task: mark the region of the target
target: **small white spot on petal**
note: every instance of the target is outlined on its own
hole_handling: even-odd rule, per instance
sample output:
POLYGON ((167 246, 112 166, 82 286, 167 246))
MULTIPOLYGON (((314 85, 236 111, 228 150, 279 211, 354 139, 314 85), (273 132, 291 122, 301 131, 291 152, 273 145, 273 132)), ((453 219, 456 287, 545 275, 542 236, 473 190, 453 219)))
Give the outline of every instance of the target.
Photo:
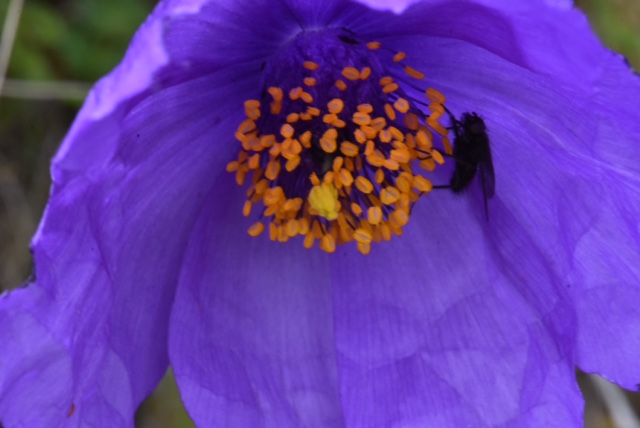
POLYGON ((421 0, 355 0, 358 2, 377 10, 390 10, 397 14, 401 13, 412 4, 417 2, 421 0))

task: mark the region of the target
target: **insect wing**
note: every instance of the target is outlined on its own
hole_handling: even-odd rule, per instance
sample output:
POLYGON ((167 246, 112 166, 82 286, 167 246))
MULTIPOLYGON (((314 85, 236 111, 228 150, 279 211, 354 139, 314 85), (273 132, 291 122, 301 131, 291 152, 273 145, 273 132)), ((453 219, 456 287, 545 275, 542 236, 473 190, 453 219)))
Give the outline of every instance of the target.
POLYGON ((491 153, 489 145, 487 145, 485 157, 479 164, 480 175, 481 179, 482 188, 486 199, 492 198, 495 194, 495 176, 491 153))

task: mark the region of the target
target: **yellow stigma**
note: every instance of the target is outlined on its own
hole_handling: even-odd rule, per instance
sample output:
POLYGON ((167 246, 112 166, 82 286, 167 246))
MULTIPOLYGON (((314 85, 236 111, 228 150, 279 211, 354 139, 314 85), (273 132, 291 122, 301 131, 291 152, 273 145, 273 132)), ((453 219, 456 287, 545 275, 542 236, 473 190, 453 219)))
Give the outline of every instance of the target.
MULTIPOLYGON (((401 235, 411 216, 413 205, 434 188, 428 175, 446 160, 441 153, 452 154, 448 128, 439 122, 446 114, 444 94, 432 88, 425 88, 426 101, 417 102, 404 90, 415 88, 415 81, 407 83, 407 79, 422 80, 425 74, 405 64, 406 53, 386 51, 391 69, 381 69, 373 63, 347 63, 339 70, 322 68, 323 61, 304 60, 300 62, 301 79, 282 86, 266 86, 260 100, 248 100, 243 103, 245 118, 234 133, 241 146, 236 159, 228 163, 227 171, 235 174, 237 185, 248 185, 241 213, 247 217, 260 210, 260 219, 248 228, 247 233, 254 238, 266 232, 272 241, 284 243, 290 239, 301 238, 303 246, 308 249, 317 244, 321 250, 332 254, 339 245, 353 243, 363 255, 369 254, 373 245, 401 235), (371 99, 362 99, 364 93, 371 99)), ((385 53, 378 41, 365 44, 368 53, 361 58, 371 58, 373 51, 385 53)))
POLYGON ((309 204, 318 214, 320 216, 329 220, 337 220, 340 206, 338 199, 338 192, 333 184, 322 183, 319 185, 313 186, 309 194, 308 199, 309 204))

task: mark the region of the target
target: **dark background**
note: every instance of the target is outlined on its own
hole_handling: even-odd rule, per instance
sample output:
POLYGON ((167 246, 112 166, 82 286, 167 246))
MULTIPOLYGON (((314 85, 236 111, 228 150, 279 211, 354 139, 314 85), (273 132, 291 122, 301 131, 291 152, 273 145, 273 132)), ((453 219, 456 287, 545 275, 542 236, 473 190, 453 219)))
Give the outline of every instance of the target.
MULTIPOLYGON (((15 5, 18 0, 0 0, 0 24, 18 24, 6 77, 0 96, 0 290, 14 287, 22 283, 30 271, 31 262, 28 245, 46 203, 50 184, 49 162, 80 106, 91 84, 108 72, 119 62, 133 33, 157 2, 149 0, 31 0, 24 5, 21 15, 5 18, 11 2, 15 5)), ((626 55, 636 70, 640 70, 640 0, 582 0, 575 3, 588 14, 595 30, 611 48, 626 55)), ((637 394, 621 394, 619 389, 597 384, 591 377, 579 373, 581 383, 587 399, 586 427, 615 427, 614 420, 624 417, 625 408, 630 403, 640 409, 640 400, 637 394)), ((193 427, 183 410, 172 378, 169 374, 152 397, 142 407, 137 416, 138 427, 193 427)))

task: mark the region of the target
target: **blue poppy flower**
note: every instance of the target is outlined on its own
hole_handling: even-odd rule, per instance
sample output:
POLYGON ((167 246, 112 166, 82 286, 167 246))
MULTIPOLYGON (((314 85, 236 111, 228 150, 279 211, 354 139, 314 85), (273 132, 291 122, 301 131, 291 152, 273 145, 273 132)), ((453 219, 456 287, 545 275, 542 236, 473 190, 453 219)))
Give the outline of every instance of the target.
POLYGON ((582 426, 583 401, 573 373, 576 366, 631 389, 640 382, 640 308, 640 144, 640 82, 620 56, 606 50, 592 33, 584 16, 564 0, 385 1, 163 0, 136 35, 122 63, 94 88, 52 163, 52 196, 32 245, 36 275, 25 287, 0 295, 0 422, 5 426, 133 426, 134 412, 172 364, 186 408, 198 427, 582 426), (488 222, 478 176, 462 195, 431 186, 447 186, 456 162, 448 155, 456 120, 475 111, 487 126, 495 174, 495 195, 488 203, 488 222))

